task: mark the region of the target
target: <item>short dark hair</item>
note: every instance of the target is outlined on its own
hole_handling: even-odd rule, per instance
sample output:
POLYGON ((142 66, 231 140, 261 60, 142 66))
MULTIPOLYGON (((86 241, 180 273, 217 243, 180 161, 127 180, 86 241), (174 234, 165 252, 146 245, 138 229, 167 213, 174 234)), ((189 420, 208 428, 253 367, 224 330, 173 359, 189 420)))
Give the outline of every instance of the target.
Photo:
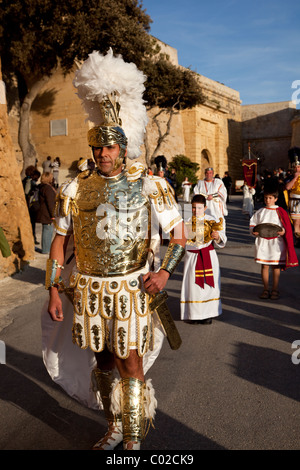
POLYGON ((206 200, 205 196, 204 196, 200 194, 195 194, 197 195, 194 195, 191 202, 193 203, 191 204, 195 203, 199 203, 204 204, 205 207, 206 205, 206 200))
POLYGON ((264 191, 264 196, 268 195, 275 196, 273 197, 278 198, 279 195, 278 190, 269 188, 270 189, 266 188, 264 191))

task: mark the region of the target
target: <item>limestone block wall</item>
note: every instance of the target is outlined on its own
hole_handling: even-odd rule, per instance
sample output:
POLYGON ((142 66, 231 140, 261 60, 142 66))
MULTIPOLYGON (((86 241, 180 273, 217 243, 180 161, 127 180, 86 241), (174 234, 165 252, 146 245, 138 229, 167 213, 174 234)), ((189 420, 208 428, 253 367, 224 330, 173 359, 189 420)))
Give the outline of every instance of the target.
POLYGON ((223 177, 225 171, 229 171, 232 177, 236 179, 240 178, 241 168, 240 162, 242 149, 241 146, 241 118, 239 93, 219 83, 199 75, 199 81, 206 99, 203 104, 191 110, 186 110, 182 112, 182 117, 184 132, 186 155, 193 161, 197 162, 200 166, 199 176, 201 179, 204 175, 204 171, 207 166, 212 166, 215 172, 223 177))
MULTIPOLYGON (((10 246, 11 252, 11 256, 4 258, 0 252, 0 279, 15 273, 29 261, 34 259, 34 243, 29 216, 20 175, 20 169, 17 163, 13 145, 8 126, 7 109, 6 102, 2 96, 0 102, 0 203, 1 207, 0 216, 0 225, 10 246)), ((1 73, 1 62, 0 65, 0 82, 2 78, 1 73)))
POLYGON ((298 110, 297 113, 291 123, 292 127, 292 134, 291 143, 291 147, 300 147, 300 115, 298 110))
POLYGON ((248 150, 248 143, 253 154, 259 156, 259 168, 262 172, 265 169, 274 169, 279 167, 288 168, 288 151, 291 146, 292 136, 292 122, 296 114, 296 105, 292 102, 280 102, 278 103, 270 103, 254 105, 248 105, 242 106, 242 111, 243 129, 242 133, 243 147, 243 154, 247 156, 248 150))
MULTIPOLYGON (((169 162, 173 157, 177 155, 185 155, 185 149, 184 132, 182 122, 182 117, 181 113, 173 115, 170 133, 162 144, 159 150, 157 155, 164 155, 169 162)), ((157 109, 154 109, 150 111, 149 110, 148 115, 149 119, 147 127, 147 138, 150 148, 150 153, 153 154, 157 144, 158 135, 158 131, 157 127, 152 118, 157 111, 157 109)), ((162 132, 165 132, 167 123, 168 116, 166 114, 162 114, 158 119, 162 132)), ((139 160, 143 163, 145 163, 144 148, 145 147, 141 147, 143 152, 139 160)))
POLYGON ((80 100, 76 97, 76 90, 73 86, 72 82, 76 68, 74 67, 73 73, 65 76, 58 70, 50 79, 41 92, 35 101, 32 111, 32 119, 31 132, 38 154, 38 165, 40 166, 49 154, 53 159, 58 156, 61 161, 62 169, 66 170, 72 167, 73 162, 78 161, 81 157, 90 157, 90 150, 88 146, 86 137, 89 126, 83 111, 80 100), (54 127, 57 122, 66 123, 66 135, 51 135, 51 125, 54 129, 54 134, 57 134, 54 127))

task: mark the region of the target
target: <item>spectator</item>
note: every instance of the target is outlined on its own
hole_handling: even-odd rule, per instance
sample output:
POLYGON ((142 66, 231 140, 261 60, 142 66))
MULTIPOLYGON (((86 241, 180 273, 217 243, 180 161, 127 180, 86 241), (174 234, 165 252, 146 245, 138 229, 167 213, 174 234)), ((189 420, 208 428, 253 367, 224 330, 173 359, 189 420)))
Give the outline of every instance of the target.
POLYGON ((51 165, 52 170, 54 178, 54 185, 56 189, 58 188, 59 184, 59 168, 61 165, 60 158, 58 157, 56 157, 54 161, 51 165))
POLYGON ((227 191, 227 198, 226 202, 229 203, 229 197, 231 193, 232 182, 232 178, 230 176, 228 171, 226 171, 222 180, 224 184, 227 191))
POLYGON ((51 172, 51 164, 52 166, 51 160, 51 156, 48 156, 47 158, 42 164, 43 173, 50 172, 51 172))
POLYGON ((53 232, 53 226, 52 224, 54 219, 53 214, 55 206, 56 195, 56 191, 54 187, 54 178, 52 173, 48 172, 42 174, 41 178, 40 193, 40 207, 37 216, 36 221, 42 224, 42 253, 46 254, 50 252, 51 245, 53 232))

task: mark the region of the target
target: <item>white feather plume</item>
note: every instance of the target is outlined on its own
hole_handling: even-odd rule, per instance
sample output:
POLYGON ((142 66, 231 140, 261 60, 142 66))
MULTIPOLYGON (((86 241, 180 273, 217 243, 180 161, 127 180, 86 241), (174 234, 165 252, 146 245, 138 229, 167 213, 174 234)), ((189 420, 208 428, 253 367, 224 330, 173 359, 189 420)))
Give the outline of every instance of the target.
POLYGON ((103 55, 96 51, 90 54, 88 58, 83 64, 80 70, 76 71, 73 83, 78 91, 78 95, 88 116, 88 120, 92 122, 94 126, 102 125, 104 121, 99 104, 106 95, 116 92, 119 96, 118 101, 120 105, 120 112, 119 116, 122 121, 122 127, 128 140, 127 155, 130 159, 134 159, 140 156, 145 131, 148 120, 143 98, 143 93, 145 89, 144 84, 146 77, 136 66, 134 63, 126 63, 121 56, 114 57, 111 47, 107 54, 103 55))

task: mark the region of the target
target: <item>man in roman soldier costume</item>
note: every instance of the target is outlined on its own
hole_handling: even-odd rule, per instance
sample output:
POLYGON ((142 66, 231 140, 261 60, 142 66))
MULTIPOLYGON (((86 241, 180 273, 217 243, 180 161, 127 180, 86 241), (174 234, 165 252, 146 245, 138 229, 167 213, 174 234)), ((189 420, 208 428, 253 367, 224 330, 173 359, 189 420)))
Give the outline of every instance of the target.
POLYGON ((71 395, 89 406, 97 408, 89 385, 90 379, 99 407, 104 409, 109 431, 92 447, 97 450, 111 450, 123 441, 123 449, 139 449, 145 434, 146 423, 154 419, 156 403, 151 379, 145 380, 145 374, 159 353, 164 333, 156 310, 151 310, 151 302, 162 289, 184 255, 185 242, 182 218, 177 208, 173 193, 167 182, 157 176, 148 176, 145 167, 138 162, 126 169, 126 158, 134 159, 139 156, 147 119, 146 109, 142 97, 146 77, 131 63, 126 63, 110 51, 105 56, 94 51, 76 73, 74 83, 92 126, 88 132, 88 143, 92 150, 95 167, 80 161, 81 172, 73 180, 61 186, 56 209, 56 232, 47 264, 46 287, 50 293, 48 308, 53 327, 43 317, 43 358, 51 377, 71 395), (160 267, 159 244, 159 225, 165 234, 171 234, 170 244, 160 267), (75 259, 67 287, 64 277, 69 270, 67 248, 73 238, 75 259), (63 320, 68 326, 72 322, 72 346, 69 340, 71 333, 66 329, 58 331, 57 325, 63 320), (72 321, 68 312, 72 306, 72 321))

